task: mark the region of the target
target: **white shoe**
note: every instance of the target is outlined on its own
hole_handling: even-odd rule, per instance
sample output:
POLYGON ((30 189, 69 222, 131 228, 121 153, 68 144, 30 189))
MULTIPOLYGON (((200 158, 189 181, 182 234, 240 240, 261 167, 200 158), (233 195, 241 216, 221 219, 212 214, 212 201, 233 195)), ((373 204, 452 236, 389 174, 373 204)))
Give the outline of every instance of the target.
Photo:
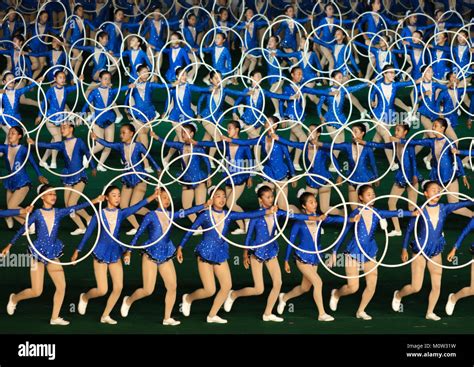
POLYGON ((318 317, 318 321, 327 322, 329 322, 334 321, 334 317, 331 316, 327 314, 325 314, 323 315, 318 317))
POLYGON ((107 170, 102 164, 98 164, 100 165, 97 165, 97 171, 104 172, 108 171, 107 170))
POLYGON ((95 115, 92 113, 88 115, 85 120, 86 120, 86 122, 90 124, 91 123, 92 123, 95 118, 95 115))
POLYGON ((186 296, 187 298, 188 294, 184 294, 182 298, 182 312, 184 316, 188 317, 190 314, 191 307, 191 303, 190 303, 186 301, 186 296))
POLYGON ((329 304, 330 308, 332 311, 336 311, 339 299, 335 297, 335 292, 338 290, 334 289, 331 292, 331 296, 329 304))
POLYGON ((301 164, 296 163, 298 164, 294 164, 294 167, 296 171, 303 171, 303 168, 299 165, 301 164))
POLYGON ((400 311, 401 299, 399 299, 398 300, 397 295, 399 291, 400 290, 395 290, 397 291, 394 291, 392 302, 392 307, 393 311, 398 312, 400 311))
POLYGON ((447 315, 451 316, 453 313, 456 303, 451 300, 451 298, 454 294, 455 293, 450 293, 448 297, 448 300, 445 309, 447 315))
POLYGON ((154 172, 153 168, 150 166, 146 167, 145 170, 146 172, 151 174, 152 173, 154 172))
POLYGON ((431 170, 432 169, 431 162, 428 156, 425 156, 423 159, 424 162, 427 170, 431 170))
POLYGON ((226 324, 228 321, 224 319, 223 319, 217 315, 213 316, 214 317, 207 316, 207 323, 211 323, 226 324))
POLYGON ((104 324, 115 325, 117 324, 117 321, 113 320, 110 316, 104 316, 106 317, 101 317, 100 322, 104 324))
POLYGON ((230 312, 234 301, 231 296, 231 295, 233 292, 233 290, 230 290, 224 303, 224 309, 226 312, 230 312))
POLYGON ((49 166, 47 162, 40 160, 39 164, 41 168, 42 167, 45 168, 49 168, 49 166))
POLYGON ((402 231, 392 230, 393 231, 389 232, 387 236, 390 237, 397 237, 402 236, 402 231))
POLYGON ((15 303, 13 303, 12 298, 15 294, 13 293, 11 294, 10 295, 9 300, 7 306, 7 312, 10 316, 14 314, 16 307, 17 304, 15 303))
POLYGON ((399 165, 396 163, 395 163, 391 166, 390 170, 393 171, 397 171, 399 169, 399 165))
POLYGON ((430 313, 426 315, 426 318, 427 320, 438 321, 442 319, 434 313, 430 313))
POLYGON ((83 156, 82 165, 83 163, 84 168, 86 168, 86 170, 89 166, 89 161, 87 157, 85 156, 83 156))
POLYGON ((56 162, 52 162, 49 167, 51 169, 57 169, 57 163, 56 162))
POLYGON ((332 163, 329 168, 329 172, 335 173, 338 172, 334 165, 332 163))
POLYGON ((121 116, 117 116, 114 123, 116 124, 120 124, 124 117, 122 116, 124 115, 119 115, 121 116))
POLYGON ((78 228, 72 232, 70 232, 70 235, 74 236, 81 235, 86 233, 86 229, 82 229, 78 228))
POLYGON ((53 325, 66 326, 70 324, 70 322, 63 319, 64 318, 59 317, 58 318, 50 320, 50 325, 53 325))
POLYGON ((267 322, 271 321, 272 322, 283 322, 284 320, 284 319, 273 314, 269 314, 271 315, 263 315, 262 317, 263 321, 267 322))
POLYGON ((324 233, 324 228, 320 227, 319 226, 319 231, 321 235, 324 235, 325 231, 324 233))
POLYGON ((211 168, 214 169, 216 168, 214 161, 211 161, 210 164, 211 168))
POLYGON ((78 304, 78 312, 80 315, 84 315, 86 313, 86 309, 88 304, 89 303, 83 300, 84 293, 81 293, 80 296, 78 304))
POLYGON ((365 119, 369 117, 369 114, 367 110, 365 110, 361 112, 361 119, 365 119))
POLYGON ((367 321, 372 320, 372 317, 369 315, 364 311, 365 312, 356 313, 356 317, 357 319, 361 319, 367 321))
POLYGON ((243 229, 239 228, 231 232, 232 235, 241 235, 246 233, 247 232, 243 229))
POLYGON ((126 231, 126 235, 130 236, 134 236, 137 232, 137 229, 134 228, 132 229, 127 232, 126 231))
POLYGON ((181 322, 173 319, 174 318, 169 318, 165 320, 163 320, 162 324, 165 326, 177 326, 181 324, 181 322))
POLYGON ((200 230, 196 230, 198 231, 193 232, 192 236, 198 236, 202 235, 202 231, 200 230))
POLYGON ((128 296, 125 296, 123 299, 123 300, 120 311, 122 317, 126 317, 128 316, 129 310, 131 306, 127 304, 128 296))
POLYGON ((12 217, 8 217, 6 218, 5 219, 6 223, 8 228, 10 229, 13 228, 14 224, 13 218, 12 217))
POLYGON ((283 296, 284 298, 285 293, 280 293, 279 296, 279 302, 277 308, 277 313, 281 315, 282 314, 283 314, 286 304, 285 300, 284 302, 283 300, 283 296))

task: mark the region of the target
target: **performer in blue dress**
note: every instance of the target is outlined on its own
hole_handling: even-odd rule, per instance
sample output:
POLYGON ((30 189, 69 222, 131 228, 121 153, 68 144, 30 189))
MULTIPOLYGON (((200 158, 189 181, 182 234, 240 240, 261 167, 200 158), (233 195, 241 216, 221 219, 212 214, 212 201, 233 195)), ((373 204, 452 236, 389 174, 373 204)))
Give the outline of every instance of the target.
MULTIPOLYGON (((190 209, 193 205, 193 200, 195 205, 202 205, 206 200, 207 191, 205 187, 210 187, 211 183, 210 177, 211 173, 211 168, 209 160, 205 151, 202 147, 191 145, 196 132, 196 128, 194 124, 185 124, 181 130, 181 140, 184 142, 174 141, 165 141, 153 132, 151 132, 151 136, 156 140, 168 147, 176 149, 180 152, 182 171, 176 174, 182 183, 182 191, 181 196, 183 209, 190 209)), ((196 214, 192 214, 188 217, 194 222, 196 218, 196 214)))
MULTIPOLYGON (((353 202, 357 202, 358 196, 356 191, 356 187, 361 184, 375 180, 378 176, 378 171, 373 150, 367 147, 362 146, 357 143, 357 139, 363 139, 367 131, 366 127, 362 122, 357 122, 350 125, 354 139, 351 143, 336 143, 332 145, 334 150, 338 150, 344 152, 348 160, 349 166, 347 172, 344 173, 348 182, 348 191, 349 201, 353 202)), ((331 144, 318 142, 319 146, 327 151, 331 150, 331 144)), ((352 209, 356 209, 357 206, 352 205, 352 209)))
MULTIPOLYGON (((273 286, 268 297, 266 306, 262 317, 263 321, 282 322, 284 319, 273 314, 273 309, 279 295, 282 283, 281 272, 277 257, 279 249, 278 243, 275 238, 277 229, 277 225, 274 221, 287 216, 293 220, 316 220, 318 217, 305 214, 296 214, 278 210, 275 214, 271 214, 256 218, 251 219, 249 223, 249 228, 244 245, 250 247, 244 249, 243 264, 246 269, 251 268, 254 286, 230 291, 224 304, 224 310, 229 313, 236 298, 260 295, 264 292, 263 268, 264 263, 271 277, 273 286)), ((274 196, 273 191, 269 186, 262 184, 257 191, 257 195, 261 209, 270 209, 274 203, 274 196)))
MULTIPOLYGON (((418 184, 423 180, 417 168, 415 151, 414 147, 410 145, 406 147, 405 154, 402 155, 404 149, 404 145, 400 143, 383 143, 367 142, 361 139, 356 139, 356 142, 369 148, 382 149, 392 149, 395 153, 395 160, 398 166, 395 176, 395 181, 390 192, 391 196, 388 201, 388 210, 395 210, 398 199, 406 190, 408 199, 414 203, 409 202, 408 206, 410 210, 415 210, 414 204, 416 204, 418 195, 418 184)), ((410 130, 409 124, 397 124, 395 127, 395 138, 400 139, 405 139, 410 130)), ((397 217, 393 217, 392 220, 395 229, 388 233, 388 237, 401 236, 402 234, 401 228, 397 217)))
POLYGON ((231 72, 233 68, 232 63, 231 55, 229 49, 225 45, 226 37, 224 33, 217 33, 215 36, 215 44, 209 47, 201 48, 202 53, 210 53, 212 57, 212 66, 215 70, 219 71, 224 78, 228 76, 231 72))
MULTIPOLYGON (((346 99, 349 99, 354 107, 358 108, 362 118, 367 117, 367 110, 363 108, 358 100, 354 95, 354 93, 367 87, 368 83, 364 83, 348 86, 341 87, 344 81, 343 73, 339 70, 331 72, 331 86, 326 90, 330 95, 322 95, 317 104, 317 110, 322 123, 326 123, 327 121, 326 129, 330 134, 335 143, 340 143, 344 142, 344 133, 337 134, 339 128, 348 121, 348 119, 344 111, 344 107, 346 99), (323 106, 327 105, 327 112, 323 114, 323 106)), ((335 157, 338 157, 339 151, 334 152, 335 157)))
MULTIPOLYGON (((409 118, 413 118, 412 116, 413 108, 409 107, 397 97, 397 92, 402 88, 413 87, 413 83, 411 81, 401 82, 395 82, 396 71, 391 63, 382 68, 382 73, 377 77, 381 79, 375 82, 375 86, 372 87, 370 94, 370 99, 373 110, 374 119, 376 120, 377 125, 376 129, 377 133, 374 138, 374 141, 378 142, 382 140, 386 143, 390 143, 390 135, 388 131, 381 126, 384 126, 388 129, 397 122, 401 122, 397 120, 399 115, 395 109, 395 105, 399 107, 409 114, 409 118)), ((387 161, 391 162, 393 158, 393 152, 386 149, 385 153, 387 157, 387 161)))
MULTIPOLYGON (((432 130, 441 133, 436 134, 434 138, 416 139, 412 139, 409 144, 413 146, 417 145, 430 148, 431 152, 431 169, 429 177, 430 181, 435 181, 446 186, 447 191, 454 193, 459 192, 459 178, 462 178, 464 185, 469 189, 470 187, 460 158, 452 153, 452 149, 457 147, 449 138, 445 138, 440 134, 445 134, 446 130, 448 126, 448 122, 443 118, 438 118, 434 120, 432 130)), ((454 213, 471 218, 474 212, 466 208, 459 208, 454 213)), ((460 199, 455 195, 448 195, 447 199, 449 203, 457 203, 460 199)), ((405 144, 408 139, 402 139, 392 138, 392 140, 405 144)))
MULTIPOLYGON (((137 142, 139 142, 148 148, 149 140, 148 138, 150 129, 148 126, 144 127, 160 115, 156 110, 155 105, 152 100, 152 94, 154 90, 167 88, 167 91, 174 86, 170 84, 164 84, 148 81, 150 74, 150 70, 146 64, 143 64, 137 67, 138 77, 136 82, 130 85, 131 90, 127 95, 125 102, 125 104, 134 108, 129 110, 129 114, 133 119, 132 123, 136 130, 139 130, 137 138, 137 142)), ((145 166, 148 173, 154 172, 149 169, 149 165, 148 161, 145 161, 145 166)))
MULTIPOLYGON (((41 209, 37 209, 30 215, 27 225, 21 227, 8 245, 2 250, 2 256, 6 256, 9 252, 12 246, 21 236, 25 231, 25 227, 35 224, 36 230, 36 238, 33 242, 33 246, 29 245, 28 250, 32 257, 30 274, 31 276, 31 287, 24 290, 16 294, 14 293, 10 294, 9 301, 7 307, 7 313, 12 316, 19 302, 29 299, 38 297, 43 293, 44 274, 46 269, 56 288, 53 299, 53 306, 50 323, 52 325, 59 325, 64 326, 70 323, 59 316, 61 307, 65 296, 66 283, 63 269, 61 264, 53 263, 49 261, 59 262, 59 258, 62 256, 64 246, 62 242, 58 237, 60 224, 64 218, 78 210, 84 209, 90 205, 89 202, 66 208, 55 208, 57 197, 56 192, 50 185, 43 185, 39 191, 43 205, 41 209), (52 189, 52 191, 45 192, 52 189)), ((91 202, 95 204, 101 201, 103 197, 98 197, 91 202)), ((31 212, 33 208, 29 207, 27 212, 31 212)))
POLYGON ((136 36, 131 36, 129 42, 129 47, 130 49, 118 54, 114 54, 114 56, 122 58, 128 58, 129 62, 129 82, 132 83, 137 82, 138 78, 138 68, 144 64, 148 66, 149 70, 153 70, 153 65, 149 59, 148 55, 143 49, 143 43, 142 39, 136 36))
POLYGON ((418 216, 418 212, 414 212, 401 210, 381 210, 373 207, 373 203, 376 196, 373 188, 369 185, 362 185, 357 192, 359 200, 362 205, 370 204, 366 207, 358 206, 348 217, 355 220, 356 224, 351 223, 347 225, 342 236, 336 244, 333 251, 332 264, 336 263, 337 259, 336 255, 339 248, 350 231, 354 231, 353 235, 347 245, 345 255, 345 269, 347 278, 347 284, 338 289, 333 289, 331 293, 330 306, 331 310, 336 311, 340 298, 346 296, 356 293, 359 287, 359 273, 362 268, 366 282, 366 287, 362 295, 361 301, 356 313, 356 318, 368 321, 373 319, 365 311, 375 292, 378 274, 376 257, 378 250, 378 246, 375 239, 376 231, 379 225, 386 228, 386 221, 382 222, 385 218, 418 216))
MULTIPOLYGON (((5 55, 12 60, 12 66, 11 71, 15 78, 20 78, 18 82, 17 87, 21 89, 26 86, 27 80, 25 79, 21 79, 21 77, 32 77, 32 68, 30 59, 27 55, 27 49, 23 48, 25 41, 24 37, 20 34, 18 34, 13 37, 13 44, 11 48, 7 48, 10 43, 6 43, 6 44, 7 50, 0 50, 0 54, 5 55), (23 52, 19 51, 23 49, 23 52)), ((23 94, 20 98, 20 103, 31 106, 38 107, 38 103, 36 99, 27 98, 23 94)), ((5 42, 0 41, 0 43, 5 43, 5 42)))
MULTIPOLYGON (((227 200, 224 189, 220 188, 214 192, 212 199, 213 203, 212 208, 201 213, 193 224, 191 229, 195 230, 201 226, 208 231, 204 231, 203 238, 198 245, 195 250, 197 256, 198 268, 203 287, 189 294, 184 294, 182 300, 182 311, 185 316, 189 316, 192 303, 197 300, 208 298, 212 296, 216 293, 215 276, 219 280, 220 288, 214 300, 213 305, 207 317, 207 323, 227 323, 227 320, 220 318, 217 314, 224 303, 232 287, 231 274, 227 260, 229 257, 229 246, 226 239, 229 227, 232 221, 240 219, 249 219, 259 217, 277 212, 276 206, 266 210, 258 210, 251 212, 238 212, 228 211, 224 209, 227 200)), ((181 262, 183 258, 182 250, 184 246, 189 240, 192 235, 191 231, 185 234, 179 246, 177 256, 181 262)))
POLYGON ((210 199, 205 205, 199 205, 186 210, 176 210, 172 215, 169 209, 171 200, 166 190, 160 189, 160 197, 156 199, 158 207, 155 211, 151 211, 145 217, 131 243, 132 246, 136 246, 140 237, 146 232, 148 233, 148 240, 141 246, 149 246, 142 249, 142 264, 143 286, 135 290, 131 296, 125 296, 122 303, 121 310, 122 317, 127 317, 131 306, 134 302, 152 294, 154 290, 158 271, 163 280, 166 289, 164 319, 162 323, 166 326, 178 326, 180 322, 172 318, 171 314, 175 303, 177 283, 175 267, 172 260, 176 254, 176 248, 171 239, 171 226, 175 220, 181 219, 191 214, 196 213, 208 208, 212 203, 210 199))
MULTIPOLYGON (((297 220, 292 226, 289 240, 291 244, 296 246, 294 258, 297 266, 302 275, 302 279, 301 284, 295 287, 289 293, 280 293, 277 313, 282 314, 288 301, 309 291, 313 286, 313 298, 317 306, 319 315, 317 321, 329 322, 335 319, 326 313, 324 307, 322 297, 322 288, 323 284, 321 279, 317 273, 318 266, 322 257, 322 253, 314 253, 321 249, 320 242, 321 231, 315 221, 297 220)), ((316 215, 318 205, 314 194, 307 192, 302 192, 299 197, 300 205, 302 212, 312 216, 316 215)), ((340 216, 328 216, 324 215, 317 218, 324 223, 331 224, 344 222, 344 218, 340 216)), ((285 271, 291 274, 291 268, 289 262, 293 247, 288 243, 285 259, 285 271)))
MULTIPOLYGON (((295 176, 295 170, 287 146, 273 139, 272 136, 277 130, 279 126, 277 117, 274 116, 267 119, 265 127, 267 129, 267 134, 264 138, 245 139, 247 140, 224 137, 223 139, 229 143, 240 145, 253 146, 261 149, 262 158, 256 163, 260 166, 264 165, 261 170, 274 181, 268 183, 269 186, 277 190, 282 191, 279 195, 277 203, 282 210, 289 210, 285 198, 288 194, 288 185, 284 185, 287 179, 295 176)), ((291 184, 294 189, 296 186, 297 182, 293 181, 291 184)))
MULTIPOLYGON (((100 82, 99 86, 88 95, 87 99, 81 111, 85 114, 88 109, 93 110, 91 116, 85 120, 89 121, 92 120, 93 124, 92 128, 95 134, 100 138, 109 141, 113 141, 115 137, 115 124, 119 124, 122 120, 123 116, 118 108, 111 109, 120 92, 128 91, 129 86, 124 86, 120 88, 111 88, 111 80, 112 76, 110 72, 106 70, 102 70, 99 74, 99 78, 100 82)), ((109 155, 111 150, 100 144, 96 144, 92 151, 94 155, 102 151, 97 168, 98 171, 104 172, 108 169, 104 168, 104 164, 109 155)))
MULTIPOLYGON (((41 52, 31 52, 27 53, 28 56, 41 58, 42 57, 46 59, 48 69, 47 76, 48 81, 52 82, 54 79, 54 75, 58 70, 61 71, 70 72, 64 67, 70 67, 66 52, 63 49, 63 41, 59 36, 51 39, 51 49, 41 52)), ((34 71, 32 78, 37 81, 40 82, 38 78, 42 71, 42 69, 38 69, 34 71)), ((67 74, 68 78, 70 79, 71 75, 67 74)))
MULTIPOLYGON (((48 45, 50 42, 49 34, 50 35, 58 36, 60 32, 54 28, 52 26, 51 20, 47 11, 42 9, 34 21, 28 25, 28 31, 31 36, 31 40, 28 44, 30 48, 33 53, 39 53, 44 52, 48 50, 48 45)), ((35 71, 43 69, 46 65, 46 57, 32 57, 31 62, 31 69, 35 71)), ((31 76, 31 74, 27 76, 31 76)))
MULTIPOLYGON (((323 179, 319 178, 318 176, 325 178, 330 182, 334 181, 333 175, 329 170, 331 163, 331 156, 327 149, 318 147, 318 143, 321 132, 321 128, 315 124, 310 124, 309 128, 311 138, 308 144, 301 142, 296 142, 285 139, 275 134, 273 137, 280 143, 305 151, 305 168, 308 173, 316 176, 312 176, 308 175, 306 179, 306 191, 311 193, 317 196, 319 193, 319 202, 321 210, 324 213, 328 211, 330 207, 331 187, 329 183, 323 179)), ((333 209, 332 214, 342 215, 343 211, 339 209, 333 209)), ((333 160, 338 171, 340 168, 333 152, 333 160)), ((343 179, 340 175, 336 178, 336 183, 341 184, 343 179)))
MULTIPOLYGON (((66 75, 64 71, 57 70, 54 76, 55 83, 46 91, 46 99, 41 101, 40 110, 34 124, 39 124, 42 118, 47 119, 45 124, 52 137, 51 142, 60 142, 62 138, 61 137, 60 125, 68 119, 66 112, 66 107, 67 98, 70 93, 79 92, 80 87, 78 84, 66 87, 66 75)), ((57 169, 57 157, 58 151, 48 149, 40 161, 40 165, 46 167, 48 158, 51 154, 51 164, 48 166, 52 169, 57 169)), ((79 80, 81 83, 83 76, 79 80)))
POLYGON ((92 89, 96 87, 96 83, 100 83, 99 75, 103 70, 107 70, 113 73, 117 70, 115 63, 110 61, 109 58, 113 58, 114 56, 113 52, 108 48, 108 44, 109 36, 107 32, 103 31, 99 31, 96 37, 98 42, 93 46, 80 45, 80 43, 74 44, 73 50, 75 49, 86 52, 93 55, 92 60, 93 66, 91 74, 91 78, 93 83, 90 84, 86 91, 86 98, 92 89))
MULTIPOLYGON (((62 123, 60 127, 63 140, 60 142, 49 143, 39 142, 38 147, 42 149, 50 149, 60 151, 64 162, 64 167, 60 174, 62 174, 61 181, 64 187, 69 187, 78 192, 74 192, 69 190, 64 191, 64 202, 66 207, 70 207, 76 205, 80 198, 80 194, 84 191, 88 178, 83 165, 84 160, 92 166, 92 175, 96 176, 96 166, 94 161, 91 157, 89 150, 87 146, 82 139, 74 136, 74 132, 75 128, 73 123, 62 123)), ((73 236, 84 234, 86 231, 86 227, 80 218, 83 218, 87 224, 91 221, 91 217, 85 210, 81 210, 74 213, 71 218, 79 228, 70 233, 73 236)), ((34 145, 36 141, 29 139, 28 143, 34 145)))
POLYGON ((284 48, 285 52, 291 52, 296 51, 297 47, 297 36, 299 33, 303 33, 301 29, 304 23, 305 23, 312 19, 311 17, 295 19, 295 8, 291 5, 285 5, 284 12, 285 16, 284 21, 279 23, 277 30, 275 34, 279 35, 283 34, 281 45, 284 48), (292 18, 287 20, 287 17, 292 18), (299 27, 295 24, 298 23, 299 27))
POLYGON ((323 41, 316 37, 312 39, 314 43, 318 44, 330 50, 332 57, 333 57, 334 69, 342 72, 344 76, 348 78, 351 72, 358 75, 358 77, 362 78, 362 72, 359 67, 354 57, 351 46, 347 42, 346 38, 346 34, 339 27, 335 32, 334 38, 334 42, 330 43, 323 41), (352 67, 348 66, 350 61, 352 67))
MULTIPOLYGON (((121 143, 107 141, 97 137, 93 132, 90 137, 102 145, 120 153, 120 156, 128 175, 122 177, 122 183, 120 207, 123 209, 136 204, 143 199, 147 188, 147 183, 146 176, 139 174, 145 172, 143 161, 146 157, 151 163, 159 176, 160 167, 140 142, 132 141, 136 131, 133 125, 129 124, 123 124, 120 130, 121 143)), ((127 218, 133 227, 126 235, 135 235, 139 225, 134 215, 132 215, 127 218)), ((136 212, 140 215, 146 215, 148 211, 145 207, 136 212)))
POLYGON ((78 311, 80 315, 84 315, 90 299, 106 296, 108 288, 107 274, 109 271, 112 280, 113 288, 99 322, 113 325, 118 323, 109 316, 119 298, 123 287, 123 271, 121 258, 124 257, 124 263, 129 266, 130 260, 130 249, 117 242, 120 236, 120 231, 122 222, 159 196, 158 190, 146 199, 144 199, 133 205, 120 209, 121 199, 120 189, 116 186, 111 185, 107 188, 102 199, 107 201, 106 207, 100 210, 100 218, 94 215, 83 238, 79 244, 71 259, 72 262, 76 261, 87 242, 97 227, 101 226, 100 236, 96 245, 93 251, 94 261, 94 272, 97 286, 84 293, 80 294, 78 306, 78 311), (103 227, 106 226, 108 231, 103 227))
MULTIPOLYGON (((29 163, 32 167, 40 183, 47 184, 48 180, 42 175, 31 151, 28 155, 28 148, 20 144, 24 134, 23 129, 18 126, 13 126, 9 131, 7 137, 7 144, 0 144, 0 152, 3 156, 8 177, 3 178, 2 182, 6 192, 6 200, 7 208, 13 210, 21 208, 21 205, 33 185, 26 169, 26 164, 29 163)), ((8 228, 13 228, 14 224, 13 218, 22 225, 25 221, 24 216, 16 216, 12 217, 8 216, 5 218, 8 228)), ((32 227, 30 233, 35 233, 32 227)))
MULTIPOLYGON (((5 133, 8 134, 10 127, 19 126, 19 121, 22 122, 23 120, 19 110, 22 98, 24 95, 37 86, 33 83, 25 87, 19 88, 18 83, 13 81, 14 77, 13 73, 7 71, 3 74, 2 81, 5 86, 5 89, 0 90, 1 98, 1 103, 2 113, 0 117, 0 124, 5 133)), ((44 78, 39 78, 37 82, 41 82, 44 78)))
POLYGON ((433 312, 440 295, 441 288, 442 268, 441 269, 442 259, 441 254, 446 244, 446 241, 443 234, 443 229, 449 214, 454 212, 459 209, 474 205, 474 201, 470 200, 461 202, 444 204, 439 202, 441 198, 441 186, 435 181, 428 181, 423 186, 424 195, 428 201, 422 210, 427 223, 421 218, 418 219, 417 228, 417 241, 410 241, 415 228, 416 218, 412 218, 404 238, 402 254, 402 262, 408 261, 408 248, 410 244, 412 251, 412 256, 416 258, 412 261, 411 270, 412 268, 411 283, 406 285, 400 290, 395 290, 392 301, 392 308, 395 312, 399 312, 402 299, 421 290, 423 283, 425 268, 427 267, 430 273, 431 289, 428 301, 428 306, 426 315, 426 319, 436 321, 442 319, 433 312), (428 257, 432 261, 427 261, 428 257))
POLYGON ((176 75, 175 70, 179 67, 183 68, 190 64, 191 62, 188 55, 187 48, 182 40, 181 33, 173 32, 170 37, 170 46, 166 47, 161 50, 162 53, 161 58, 168 54, 168 61, 169 65, 168 69, 165 74, 166 81, 172 82, 176 80, 176 75))
MULTIPOLYGON (((63 32, 66 36, 65 37, 69 45, 85 46, 85 39, 87 35, 87 29, 94 31, 96 28, 93 22, 85 18, 84 17, 84 6, 81 4, 75 4, 73 11, 73 16, 69 17, 69 21, 65 25, 63 32)), ((83 57, 78 48, 73 48, 72 50, 71 67, 77 76, 83 61, 83 57)))

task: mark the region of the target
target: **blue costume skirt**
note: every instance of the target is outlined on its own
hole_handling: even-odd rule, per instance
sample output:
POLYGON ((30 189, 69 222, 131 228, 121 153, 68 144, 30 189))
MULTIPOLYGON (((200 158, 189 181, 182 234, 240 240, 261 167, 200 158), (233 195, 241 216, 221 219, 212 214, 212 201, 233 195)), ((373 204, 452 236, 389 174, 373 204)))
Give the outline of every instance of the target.
POLYGON ((96 246, 94 250, 93 255, 96 260, 101 263, 108 263, 106 264, 116 263, 121 258, 123 254, 126 250, 119 244, 115 242, 114 243, 102 242, 99 241, 96 246))
POLYGON ((159 242, 153 245, 142 250, 142 254, 146 254, 152 261, 159 265, 175 257, 176 253, 176 249, 172 242, 170 241, 164 243, 159 242))
POLYGON ((310 253, 304 252, 300 250, 296 250, 294 256, 295 260, 305 264, 314 265, 312 266, 317 266, 321 261, 320 257, 322 257, 322 254, 318 254, 321 256, 317 256, 319 255, 315 253, 310 253))
MULTIPOLYGON (((87 175, 83 169, 81 172, 72 176, 65 177, 61 178, 63 185, 68 186, 73 186, 80 182, 85 182, 83 183, 87 184, 88 179, 87 175)), ((65 169, 61 172, 64 174, 69 174, 72 172, 67 172, 69 171, 65 169)))
POLYGON ((260 262, 266 262, 278 256, 279 247, 277 243, 276 242, 272 242, 262 247, 251 249, 248 250, 248 253, 254 256, 260 262))
POLYGON ((224 241, 220 241, 217 243, 204 240, 195 248, 195 253, 199 256, 202 261, 207 262, 213 264, 219 264, 225 262, 229 257, 229 251, 228 244, 224 241))
POLYGON ((45 257, 50 260, 55 260, 53 259, 59 258, 63 255, 63 251, 64 245, 60 240, 56 240, 53 245, 47 244, 41 244, 37 239, 32 243, 35 245, 35 249, 30 246, 28 247, 28 251, 33 258, 38 261, 48 266, 49 262, 39 255, 38 252, 45 257))
MULTIPOLYGON (((398 186, 402 188, 406 188, 410 186, 409 185, 404 175, 403 174, 401 167, 400 169, 396 171, 395 178, 395 182, 398 186)), ((418 174, 418 182, 422 182, 423 180, 423 176, 422 178, 421 174, 418 174)), ((409 178, 407 174, 407 178, 410 179, 410 176, 409 178)))
POLYGON ((28 186, 30 189, 32 186, 32 184, 27 174, 23 174, 19 175, 17 174, 21 171, 14 175, 3 180, 3 185, 5 189, 13 192, 23 187, 28 186))
MULTIPOLYGON (((434 244, 434 245, 427 242, 424 248, 423 249, 423 254, 428 257, 432 258, 440 254, 443 250, 446 243, 444 237, 440 237, 438 243, 434 244)), ((413 253, 418 254, 421 250, 419 246, 416 242, 417 241, 413 241, 410 245, 412 249, 413 253)), ((423 246, 423 241, 419 241, 421 246, 423 246)))
POLYGON ((357 261, 363 263, 369 262, 375 259, 378 249, 376 242, 371 240, 369 244, 363 244, 354 239, 348 244, 346 253, 348 254, 357 261), (362 251, 359 245, 363 247, 365 254, 362 251), (369 257, 365 256, 366 253, 369 257))

